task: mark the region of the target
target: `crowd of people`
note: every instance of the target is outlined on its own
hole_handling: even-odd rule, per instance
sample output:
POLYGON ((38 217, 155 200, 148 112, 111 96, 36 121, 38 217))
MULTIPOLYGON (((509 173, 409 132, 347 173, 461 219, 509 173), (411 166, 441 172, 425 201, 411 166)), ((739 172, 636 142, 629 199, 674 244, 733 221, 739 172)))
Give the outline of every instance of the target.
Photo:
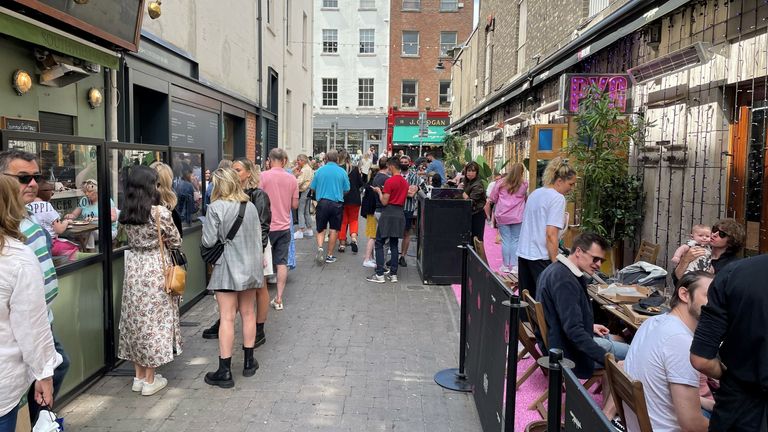
MULTIPOLYGON (((204 375, 207 385, 233 388, 236 375, 232 373, 236 315, 241 317, 243 377, 253 376, 259 367, 254 350, 266 343, 268 309, 283 310, 289 269, 295 266, 295 242, 315 237, 317 265, 334 265, 340 253, 359 253, 359 218, 364 218, 366 242, 361 264, 374 270, 365 280, 374 283, 398 282, 398 268, 408 266, 408 251, 418 209, 417 191, 429 187, 457 187, 471 204, 471 235, 482 242, 488 225, 496 226, 502 251, 501 272, 518 274, 520 292, 527 290, 544 308, 547 348, 559 348, 575 363, 574 374, 585 379, 604 366, 606 352, 615 355, 631 378, 643 382, 654 431, 757 430, 765 429, 768 346, 764 333, 768 319, 768 295, 759 282, 768 268, 765 257, 738 259, 745 240, 744 228, 732 218, 693 227, 689 241, 678 249, 670 262, 675 286, 669 302, 670 312, 646 320, 633 337, 622 331, 615 334, 597 321, 586 287, 606 258, 610 245, 597 234, 585 232, 574 238, 569 253, 561 253, 561 239, 568 222, 566 195, 574 188, 578 174, 563 158, 552 159, 542 174, 542 186, 530 193, 525 166, 516 162, 485 185, 476 162, 468 162, 460 174, 448 173, 436 154, 414 162, 408 155, 377 155, 374 148, 359 156, 332 149, 317 159, 299 154, 292 163, 284 149, 271 149, 263 170, 249 159, 223 160, 209 173, 202 220, 202 248, 223 247, 220 257, 209 263, 208 288, 215 296, 219 319, 202 333, 204 338, 218 340, 218 368, 204 375), (276 285, 276 296, 269 298, 268 283, 276 285)), ((4 388, 0 410, 0 431, 13 430, 21 396, 27 394, 33 423, 40 409, 52 406, 69 364, 66 352, 53 334, 50 305, 59 291, 51 257, 54 250, 69 250, 55 236, 74 214, 46 218, 46 187, 35 155, 13 149, 0 154, 0 340, 0 374, 4 388)), ((166 269, 177 262, 183 239, 183 223, 197 197, 184 191, 170 166, 158 161, 148 166, 136 165, 123 175, 121 210, 110 216, 124 231, 127 241, 117 356, 134 364, 133 391, 145 396, 156 394, 169 384, 156 370, 183 352, 179 321, 180 297, 166 290, 166 269)), ((612 418, 617 414, 609 398, 603 412, 612 418)), ((87 204, 95 207, 99 194, 86 194, 87 204)), ((87 181, 91 193, 98 187, 96 181, 87 181)), ((627 428, 637 431, 637 425, 628 420, 627 428)))

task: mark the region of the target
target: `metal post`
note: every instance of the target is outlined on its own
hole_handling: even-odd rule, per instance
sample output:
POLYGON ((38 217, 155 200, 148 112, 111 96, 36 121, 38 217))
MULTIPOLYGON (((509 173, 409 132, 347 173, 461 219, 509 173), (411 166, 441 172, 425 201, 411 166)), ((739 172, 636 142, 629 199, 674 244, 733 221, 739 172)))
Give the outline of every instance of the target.
POLYGON ((504 421, 504 431, 513 431, 515 422, 516 392, 518 353, 517 346, 519 335, 519 330, 520 310, 526 305, 521 302, 519 296, 512 295, 509 301, 503 302, 503 305, 510 307, 509 323, 510 331, 508 347, 506 381, 506 393, 504 421))
POLYGON ((547 432, 560 432, 560 422, 562 406, 561 393, 563 379, 561 365, 560 363, 563 358, 563 350, 553 348, 549 350, 548 364, 549 374, 548 400, 547 423, 547 432))
POLYGON ((451 390, 463 392, 468 392, 472 391, 470 382, 468 381, 464 370, 466 343, 466 317, 468 297, 467 293, 468 285, 468 269, 467 265, 468 259, 469 246, 465 244, 458 246, 462 251, 462 275, 461 279, 460 334, 459 368, 451 368, 442 370, 436 373, 433 380, 442 387, 451 390))
POLYGON ((423 139, 420 135, 419 140, 419 157, 423 157, 423 139))

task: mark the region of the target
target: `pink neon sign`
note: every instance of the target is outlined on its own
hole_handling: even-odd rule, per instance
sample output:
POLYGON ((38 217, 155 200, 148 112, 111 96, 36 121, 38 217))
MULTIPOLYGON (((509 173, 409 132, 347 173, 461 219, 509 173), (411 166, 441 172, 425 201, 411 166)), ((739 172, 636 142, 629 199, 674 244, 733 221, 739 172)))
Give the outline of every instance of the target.
POLYGON ((567 103, 566 107, 569 112, 574 113, 578 112, 579 107, 579 103, 588 93, 591 86, 596 85, 600 90, 608 92, 612 107, 618 108, 621 113, 627 112, 628 98, 630 83, 628 75, 568 75, 566 78, 566 86, 565 90, 567 98, 567 103))

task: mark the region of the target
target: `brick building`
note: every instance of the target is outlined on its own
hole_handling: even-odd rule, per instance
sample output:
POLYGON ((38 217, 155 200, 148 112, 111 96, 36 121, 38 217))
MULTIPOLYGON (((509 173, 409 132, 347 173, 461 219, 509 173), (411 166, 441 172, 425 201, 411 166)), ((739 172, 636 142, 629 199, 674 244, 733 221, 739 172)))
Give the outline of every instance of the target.
POLYGON ((397 118, 413 118, 416 111, 428 111, 432 126, 427 141, 435 146, 441 145, 450 105, 450 91, 451 77, 449 68, 436 70, 438 62, 449 57, 449 50, 464 43, 472 30, 473 0, 392 0, 390 10, 390 35, 389 98, 390 114, 388 120, 388 151, 418 147, 419 139, 413 136, 412 122, 397 118))

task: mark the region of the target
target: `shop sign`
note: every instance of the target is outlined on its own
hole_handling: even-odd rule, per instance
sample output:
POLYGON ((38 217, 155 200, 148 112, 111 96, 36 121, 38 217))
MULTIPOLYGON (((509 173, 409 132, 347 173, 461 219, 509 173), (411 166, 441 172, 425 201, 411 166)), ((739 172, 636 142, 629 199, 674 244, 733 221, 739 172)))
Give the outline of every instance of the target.
POLYGON ((560 89, 561 102, 560 113, 564 115, 573 114, 577 114, 579 109, 579 102, 587 95, 590 88, 594 85, 599 89, 608 93, 611 102, 611 106, 616 108, 622 113, 627 113, 631 106, 631 82, 628 74, 565 74, 561 76, 560 89))
MULTIPOLYGON (((400 117, 395 119, 395 126, 420 126, 419 118, 415 117, 400 117)), ((426 121, 427 126, 438 126, 447 127, 449 123, 447 117, 442 117, 438 118, 427 118, 426 121)))
POLYGON ((28 132, 39 132, 39 121, 35 120, 24 119, 18 118, 0 117, 0 129, 4 129, 8 130, 28 132))

